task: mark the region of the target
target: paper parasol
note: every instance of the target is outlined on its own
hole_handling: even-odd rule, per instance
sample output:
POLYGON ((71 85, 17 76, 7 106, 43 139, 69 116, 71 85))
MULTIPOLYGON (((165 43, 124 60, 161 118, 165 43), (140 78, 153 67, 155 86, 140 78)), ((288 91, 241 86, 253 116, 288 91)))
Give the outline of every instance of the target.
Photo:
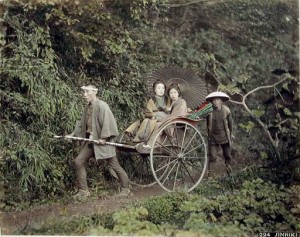
POLYGON ((166 84, 167 88, 174 83, 178 84, 182 94, 182 98, 186 100, 188 108, 193 109, 197 108, 201 104, 204 102, 208 93, 206 84, 204 80, 199 77, 190 69, 185 69, 177 67, 167 67, 157 70, 155 70, 147 76, 148 83, 148 87, 149 91, 153 91, 153 83, 159 80, 163 81, 166 84))

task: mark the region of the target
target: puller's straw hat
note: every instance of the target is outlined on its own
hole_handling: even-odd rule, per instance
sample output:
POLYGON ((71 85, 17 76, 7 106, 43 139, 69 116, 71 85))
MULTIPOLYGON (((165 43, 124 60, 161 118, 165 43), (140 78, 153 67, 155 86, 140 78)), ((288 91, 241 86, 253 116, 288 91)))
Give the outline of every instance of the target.
POLYGON ((206 101, 212 102, 214 98, 219 98, 223 100, 221 101, 225 101, 224 102, 229 100, 230 99, 228 95, 222 92, 220 92, 216 91, 218 92, 213 92, 209 94, 206 98, 206 101))

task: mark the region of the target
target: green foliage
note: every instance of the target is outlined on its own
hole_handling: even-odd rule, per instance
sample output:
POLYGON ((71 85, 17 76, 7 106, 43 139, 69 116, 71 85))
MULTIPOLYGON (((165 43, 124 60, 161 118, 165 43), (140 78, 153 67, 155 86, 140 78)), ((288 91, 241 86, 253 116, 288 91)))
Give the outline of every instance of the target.
POLYGON ((4 147, 10 147, 2 150, 5 154, 5 158, 2 163, 1 170, 5 176, 4 183, 6 198, 5 196, 6 209, 13 205, 18 209, 24 209, 24 203, 29 203, 37 200, 51 197, 65 192, 64 189, 67 183, 64 184, 68 177, 64 177, 69 171, 60 160, 61 159, 52 155, 46 144, 38 143, 39 138, 37 135, 31 134, 18 127, 13 127, 12 123, 7 123, 8 127, 9 127, 1 137, 2 143, 4 147))
POLYGON ((106 214, 99 214, 93 215, 89 217, 79 217, 77 216, 70 219, 69 218, 65 220, 57 222, 57 220, 48 220, 46 224, 37 228, 30 227, 26 228, 19 233, 25 235, 69 235, 72 233, 75 235, 84 235, 89 231, 91 235, 99 235, 100 232, 102 235, 111 233, 111 230, 114 224, 111 212, 106 214))
MULTIPOLYGON (((243 181, 240 190, 234 190, 234 192, 228 192, 226 185, 217 187, 223 190, 213 196, 208 193, 195 194, 172 193, 159 197, 149 199, 117 212, 95 215, 89 218, 77 218, 69 222, 52 223, 46 227, 39 228, 38 230, 29 230, 22 234, 78 234, 83 235, 87 234, 92 235, 160 235, 187 236, 247 236, 266 231, 273 232, 279 231, 284 232, 298 232, 300 228, 300 207, 299 203, 300 199, 299 185, 295 185, 288 188, 269 182, 264 182, 262 179, 258 178, 250 181, 243 181), (170 213, 165 215, 158 214, 158 210, 170 213), (172 202, 173 209, 169 208, 168 201, 172 202)), ((207 190, 211 188, 211 183, 206 182, 205 184, 201 184, 202 188, 207 190)))
POLYGON ((260 154, 260 158, 263 159, 267 159, 268 158, 268 154, 265 152, 261 151, 260 154))
POLYGON ((293 178, 294 180, 299 182, 300 180, 300 160, 299 158, 297 159, 292 160, 291 165, 291 169, 293 172, 293 178))
POLYGON ((159 234, 160 232, 157 226, 154 224, 146 220, 148 213, 147 209, 143 208, 133 208, 131 209, 130 209, 114 213, 113 216, 115 223, 113 230, 116 233, 124 235, 152 235, 159 234))
POLYGON ((250 112, 252 112, 254 116, 259 117, 263 116, 265 112, 262 110, 254 109, 250 112))
POLYGON ((294 214, 300 211, 299 207, 296 203, 299 198, 299 194, 283 187, 277 187, 274 183, 264 182, 261 178, 256 180, 244 182, 242 187, 239 193, 220 195, 213 199, 208 199, 202 196, 196 196, 183 204, 181 210, 187 214, 187 220, 183 228, 194 230, 196 229, 213 234, 218 236, 222 234, 215 230, 218 228, 211 228, 217 223, 234 232, 230 234, 241 235, 245 230, 249 233, 254 233, 261 232, 267 229, 269 231, 295 231, 299 229, 299 216, 294 214), (290 213, 292 209, 295 213, 290 213), (291 197, 295 198, 292 201, 291 197))
POLYGON ((175 223, 177 218, 176 216, 179 209, 180 204, 184 201, 188 199, 188 195, 185 193, 176 193, 174 194, 169 194, 159 197, 152 198, 144 202, 143 202, 141 206, 147 209, 149 213, 148 220, 156 224, 161 224, 165 222, 171 223, 175 223))
POLYGON ((168 8, 167 6, 168 0, 134 0, 128 1, 130 0, 123 1, 119 0, 114 2, 114 7, 118 8, 123 10, 122 11, 118 13, 125 18, 128 22, 130 24, 134 26, 149 26, 153 25, 153 17, 161 17, 160 14, 164 14, 168 8))
POLYGON ((246 124, 239 124, 240 127, 244 129, 247 133, 250 133, 255 126, 255 124, 251 121, 250 121, 246 124))
POLYGON ((1 117, 6 126, 1 135, 1 146, 4 153, 5 163, 3 169, 5 187, 7 196, 7 204, 18 203, 26 202, 53 196, 61 193, 65 185, 63 181, 67 167, 58 160, 56 150, 62 146, 53 147, 58 144, 51 138, 55 133, 60 133, 62 129, 71 129, 78 116, 78 108, 73 109, 77 102, 73 100, 71 88, 62 82, 57 71, 56 56, 54 52, 50 38, 49 27, 42 28, 33 21, 25 19, 21 14, 6 19, 10 29, 14 31, 13 41, 2 48, 2 52, 6 57, 0 59, 6 66, 1 68, 2 88, 3 92, 1 98, 1 117), (60 119, 56 120, 59 114, 60 119))

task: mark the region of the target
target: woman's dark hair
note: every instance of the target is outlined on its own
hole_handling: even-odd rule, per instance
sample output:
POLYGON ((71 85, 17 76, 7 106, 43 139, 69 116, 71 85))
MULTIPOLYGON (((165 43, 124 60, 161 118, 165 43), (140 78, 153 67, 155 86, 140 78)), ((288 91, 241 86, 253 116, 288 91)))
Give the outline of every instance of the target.
POLYGON ((155 92, 155 89, 158 84, 163 84, 166 90, 166 85, 162 80, 158 80, 154 82, 153 85, 153 92, 155 92))
POLYGON ((177 91, 180 97, 181 93, 181 91, 179 87, 179 85, 174 83, 175 84, 171 84, 170 87, 169 87, 167 92, 169 96, 169 94, 171 89, 173 89, 177 90, 177 91))

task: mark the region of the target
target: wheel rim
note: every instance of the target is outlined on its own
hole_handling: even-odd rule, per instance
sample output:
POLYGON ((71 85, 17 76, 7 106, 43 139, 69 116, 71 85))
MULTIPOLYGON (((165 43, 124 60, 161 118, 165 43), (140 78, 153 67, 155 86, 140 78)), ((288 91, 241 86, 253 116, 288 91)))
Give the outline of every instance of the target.
POLYGON ((201 181, 206 171, 208 161, 207 158, 207 150, 204 138, 196 127, 184 121, 172 121, 161 128, 156 135, 150 153, 150 162, 151 170, 155 179, 163 189, 169 192, 182 190, 188 192, 192 191, 201 181))
MULTIPOLYGON (((121 151, 120 149, 119 154, 119 161, 121 165, 124 169, 128 175, 130 184, 142 187, 148 187, 153 186, 156 182, 152 174, 150 166, 150 155, 148 154, 141 154, 137 152, 133 152, 121 151)), ((133 137, 129 137, 127 133, 124 133, 119 140, 119 142, 125 144, 129 144, 131 140, 132 142, 133 137)))

